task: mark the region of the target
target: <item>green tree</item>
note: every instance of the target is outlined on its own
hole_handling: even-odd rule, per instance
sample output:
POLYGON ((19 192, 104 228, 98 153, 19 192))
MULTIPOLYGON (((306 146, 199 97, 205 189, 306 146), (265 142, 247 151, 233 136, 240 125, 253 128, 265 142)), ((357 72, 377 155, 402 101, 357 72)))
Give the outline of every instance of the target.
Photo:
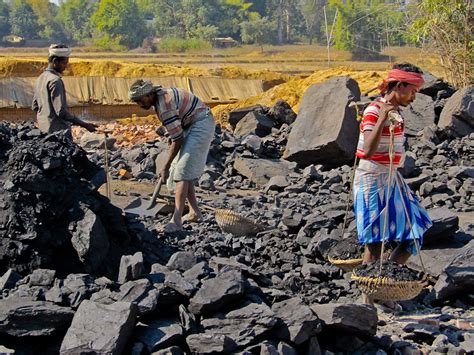
POLYGON ((62 23, 58 18, 59 6, 53 3, 48 3, 48 12, 44 20, 39 19, 39 23, 42 28, 40 35, 41 38, 48 39, 54 42, 66 42, 69 38, 62 23))
POLYGON ((266 5, 267 9, 266 13, 270 21, 276 23, 276 39, 278 44, 288 43, 292 42, 295 34, 304 33, 304 18, 301 11, 301 2, 292 0, 267 0, 266 5))
POLYGON ((9 11, 9 5, 3 2, 0 2, 0 42, 2 38, 2 37, 10 34, 9 11))
POLYGON ((337 16, 335 25, 334 40, 336 49, 350 50, 355 58, 367 59, 371 58, 378 57, 383 47, 389 45, 391 41, 403 31, 403 15, 400 11, 399 4, 387 2, 383 0, 330 0, 330 5, 337 10, 337 16))
POLYGON ((11 6, 10 17, 11 33, 28 39, 35 39, 39 38, 39 34, 42 29, 38 23, 38 18, 34 12, 32 8, 26 1, 22 0, 14 0, 11 6))
POLYGON ((474 80, 473 64, 474 60, 474 22, 472 4, 472 0, 420 0, 417 6, 419 11, 417 17, 410 29, 410 33, 420 42, 427 42, 438 54, 442 65, 445 70, 449 80, 456 86, 460 87, 473 84, 474 80))
POLYGON ((114 44, 124 46, 128 48, 133 48, 139 46, 147 35, 145 22, 143 16, 134 0, 101 0, 97 10, 93 15, 92 20, 97 30, 102 34, 102 38, 98 42, 99 45, 103 45, 114 44))
POLYGON ((307 34, 309 38, 309 43, 312 45, 314 37, 319 38, 321 34, 321 30, 322 24, 324 20, 323 13, 323 7, 327 4, 327 0, 304 0, 302 8, 302 14, 304 18, 307 34))
POLYGON ((266 17, 258 17, 248 21, 241 23, 242 31, 242 41, 245 43, 253 43, 258 44, 261 48, 262 53, 263 51, 263 44, 271 42, 271 37, 275 30, 274 24, 266 17))
POLYGON ((63 25, 68 37, 76 41, 80 41, 92 37, 93 27, 91 22, 91 18, 96 9, 96 5, 89 0, 67 0, 60 5, 58 19, 63 25))
POLYGON ((198 25, 194 30, 192 34, 193 36, 194 37, 210 42, 216 37, 218 36, 219 30, 216 26, 212 25, 198 25))

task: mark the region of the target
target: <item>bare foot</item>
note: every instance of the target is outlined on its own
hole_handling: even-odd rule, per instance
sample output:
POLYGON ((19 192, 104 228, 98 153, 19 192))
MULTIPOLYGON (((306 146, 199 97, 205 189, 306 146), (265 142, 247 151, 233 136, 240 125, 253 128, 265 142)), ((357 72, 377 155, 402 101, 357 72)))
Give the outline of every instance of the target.
POLYGON ((178 226, 177 224, 170 222, 163 228, 163 232, 166 233, 174 233, 180 231, 182 231, 182 226, 178 226))
POLYGON ((182 217, 182 221, 185 222, 202 222, 203 218, 201 214, 197 214, 193 212, 191 212, 182 217))
POLYGON ((374 301, 372 297, 367 294, 363 293, 362 296, 362 303, 369 305, 374 306, 374 301))
POLYGON ((388 313, 397 313, 403 311, 403 310, 402 306, 398 303, 394 301, 378 301, 378 306, 383 312, 388 313))

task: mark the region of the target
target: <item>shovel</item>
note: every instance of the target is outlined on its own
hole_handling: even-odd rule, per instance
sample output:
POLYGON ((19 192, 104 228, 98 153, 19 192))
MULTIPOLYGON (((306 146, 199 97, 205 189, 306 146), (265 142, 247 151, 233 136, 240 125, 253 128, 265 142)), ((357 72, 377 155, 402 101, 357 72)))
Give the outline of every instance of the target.
POLYGON ((163 212, 164 208, 171 206, 168 202, 162 199, 157 200, 162 184, 162 179, 160 178, 157 183, 150 201, 143 200, 142 198, 138 198, 132 201, 124 208, 124 212, 141 216, 154 217, 159 212, 163 212))

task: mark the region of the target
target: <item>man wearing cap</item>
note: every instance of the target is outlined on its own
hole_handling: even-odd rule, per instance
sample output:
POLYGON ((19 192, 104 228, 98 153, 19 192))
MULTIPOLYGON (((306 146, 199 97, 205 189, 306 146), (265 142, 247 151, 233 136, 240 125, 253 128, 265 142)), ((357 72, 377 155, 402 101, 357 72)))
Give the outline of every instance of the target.
POLYGON ((66 130, 72 140, 71 125, 77 125, 83 127, 89 131, 94 132, 98 126, 91 123, 87 123, 70 113, 67 105, 65 88, 61 76, 68 64, 71 49, 65 45, 51 45, 49 49, 48 62, 48 68, 40 75, 36 81, 34 95, 32 105, 32 109, 36 112, 39 129, 43 132, 50 133, 62 130, 66 130))
POLYGON ((160 174, 160 178, 167 182, 168 188, 175 191, 175 210, 171 220, 164 228, 164 232, 173 232, 181 230, 183 219, 190 221, 200 221, 202 217, 195 195, 194 181, 200 177, 204 170, 211 142, 214 136, 215 122, 209 107, 202 102, 198 97, 187 91, 177 88, 163 88, 159 86, 154 86, 150 81, 138 80, 129 89, 129 99, 135 102, 142 108, 147 110, 153 107, 159 119, 165 128, 171 140, 168 157, 164 167, 160 174), (190 207, 189 214, 182 218, 186 200, 188 200, 190 207))
MULTIPOLYGON (((383 81, 379 87, 382 97, 370 104, 364 112, 360 128, 360 132, 356 155, 361 159, 354 178, 354 209, 359 242, 365 245, 364 263, 374 262, 380 259, 382 241, 395 241, 399 244, 390 255, 390 260, 400 264, 405 264, 410 256, 418 252, 414 239, 418 240, 418 246, 422 245, 423 235, 432 224, 432 221, 396 168, 402 164, 404 158, 405 124, 401 110, 415 100, 416 94, 424 84, 421 70, 412 64, 405 63, 396 65, 389 71, 387 79, 383 81)), ((372 304, 373 300, 364 294, 364 302, 372 304)))

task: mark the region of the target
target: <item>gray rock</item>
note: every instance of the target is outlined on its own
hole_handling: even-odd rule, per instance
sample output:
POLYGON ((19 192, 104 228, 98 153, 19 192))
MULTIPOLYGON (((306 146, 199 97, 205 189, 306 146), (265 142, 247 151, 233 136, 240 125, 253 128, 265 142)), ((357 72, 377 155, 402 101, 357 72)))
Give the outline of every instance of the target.
POLYGON ((234 270, 229 270, 219 274, 214 278, 203 281, 202 286, 190 300, 189 309, 193 314, 209 314, 214 313, 230 303, 231 303, 239 299, 243 296, 245 288, 244 279, 241 272, 234 270))
POLYGON ((177 270, 183 272, 191 268, 197 263, 197 259, 195 253, 189 252, 181 251, 173 254, 169 260, 166 266, 171 270, 177 270))
POLYGON ((462 136, 466 136, 474 132, 474 86, 465 87, 459 90, 452 96, 448 100, 441 113, 438 126, 442 128, 446 128, 451 131, 454 135, 462 137, 462 136))
POLYGON ((208 173, 204 173, 199 179, 198 183, 200 188, 205 189, 203 190, 214 191, 215 189, 214 180, 212 176, 208 173))
POLYGON ((29 282, 30 286, 52 286, 55 278, 56 272, 55 270, 43 269, 37 269, 33 271, 34 272, 30 275, 30 279, 29 282))
POLYGON ((439 238, 445 238, 450 236, 459 229, 459 217, 448 209, 449 208, 434 208, 427 211, 429 215, 433 222, 433 226, 424 234, 425 242, 428 246, 432 242, 439 241, 439 238))
POLYGON ((112 296, 116 301, 123 302, 129 302, 133 303, 138 306, 139 315, 144 315, 152 312, 156 309, 158 302, 158 298, 159 292, 156 288, 152 287, 151 283, 146 279, 141 279, 134 281, 130 281, 126 283, 121 286, 119 292, 115 292, 112 296))
POLYGON ((349 162, 354 156, 359 132, 355 108, 350 108, 348 103, 353 100, 357 101, 360 97, 360 90, 356 81, 348 77, 335 77, 323 83, 310 86, 304 94, 296 120, 289 136, 284 157, 289 160, 296 162, 303 167, 312 164, 321 164, 331 166, 338 166, 349 162))
POLYGON ((272 119, 256 111, 252 111, 243 117, 237 124, 233 133, 237 136, 244 136, 250 134, 254 134, 260 137, 264 137, 270 134, 273 127, 274 123, 272 119))
POLYGON ((290 341, 298 345, 303 343, 321 331, 321 325, 319 319, 315 316, 311 310, 298 296, 287 300, 275 303, 272 306, 272 310, 275 314, 275 316, 281 320, 281 324, 276 327, 276 335, 281 339, 290 341))
POLYGON ((179 314, 180 322, 185 332, 188 334, 196 332, 197 329, 196 318, 191 312, 189 312, 183 304, 179 304, 179 314))
POLYGON ((289 186, 289 183, 286 177, 287 176, 273 176, 266 185, 265 187, 265 191, 274 190, 282 190, 286 187, 289 186))
POLYGON ((0 292, 4 290, 10 289, 14 288, 16 284, 21 278, 21 276, 12 269, 8 269, 5 273, 0 279, 0 292))
POLYGON ((233 167, 238 173, 246 177, 259 186, 262 187, 274 176, 287 176, 296 168, 296 164, 287 162, 287 161, 276 159, 258 159, 240 158, 236 158, 233 167))
MULTIPOLYGON (((433 276, 438 279, 444 269, 451 261, 454 257, 458 255, 465 244, 450 237, 451 238, 442 239, 435 243, 423 248, 421 253, 424 266, 428 274, 433 276)), ((410 258, 407 263, 408 266, 417 270, 422 271, 420 260, 418 255, 410 258)))
POLYGON ((228 313, 219 315, 215 318, 202 319, 201 324, 206 334, 215 335, 224 335, 230 338, 240 347, 244 347, 264 337, 277 323, 277 319, 269 307, 264 304, 249 303, 244 306, 228 313))
POLYGON ((428 72, 424 71, 423 76, 425 82, 422 88, 421 88, 420 92, 433 98, 437 97, 438 92, 445 91, 454 92, 454 89, 448 83, 437 77, 428 72))
POLYGON ((5 355, 11 354, 15 354, 17 352, 13 349, 10 349, 2 345, 0 345, 0 354, 5 355))
POLYGON ((296 119, 297 115, 292 109, 290 105, 285 101, 280 99, 272 106, 268 112, 268 115, 273 119, 275 123, 279 126, 283 124, 291 125, 296 119))
POLYGON ((378 318, 375 307, 359 304, 324 304, 322 305, 312 305, 311 308, 316 315, 324 322, 323 326, 323 330, 350 332, 356 334, 376 335, 378 318))
POLYGON ((436 300, 444 300, 453 298, 465 294, 466 290, 473 289, 474 287, 474 240, 472 240, 466 245, 465 245, 446 267, 434 287, 436 294, 436 300))
POLYGON ((113 149, 115 143, 117 138, 112 137, 108 137, 105 139, 104 135, 96 133, 89 132, 85 132, 81 137, 79 144, 85 149, 104 149, 105 145, 106 145, 108 149, 113 149))
POLYGON ((195 280, 199 280, 209 275, 212 271, 207 262, 203 261, 195 265, 189 269, 184 272, 183 275, 184 278, 189 281, 195 280))
POLYGON ((249 113, 255 111, 261 111, 263 107, 260 105, 256 105, 248 107, 240 108, 232 110, 229 114, 229 123, 234 130, 239 121, 243 118, 249 113))
POLYGON ((174 271, 166 275, 165 284, 165 286, 167 286, 175 290, 182 295, 186 297, 189 297, 194 293, 195 289, 194 285, 190 282, 185 279, 178 271, 174 271))
POLYGON ((263 142, 262 138, 258 136, 251 134, 245 137, 242 141, 242 145, 243 145, 251 151, 258 154, 261 151, 263 142))
POLYGON ((118 283, 123 284, 128 281, 135 280, 141 277, 144 273, 143 256, 142 252, 137 252, 133 255, 124 255, 121 259, 119 272, 118 279, 118 283))
POLYGON ((91 272, 96 271, 104 261, 109 249, 109 243, 106 231, 99 217, 93 212, 90 209, 83 207, 84 217, 76 224, 75 229, 72 234, 71 242, 86 270, 86 271, 91 272))
POLYGON ((162 350, 158 350, 158 351, 152 353, 151 355, 183 355, 185 354, 181 348, 177 346, 173 346, 162 350))
POLYGON ((121 354, 133 330, 137 313, 134 305, 130 303, 117 302, 110 305, 105 305, 86 300, 82 302, 75 315, 71 325, 66 334, 61 345, 60 353, 63 355, 70 354, 83 354, 87 353, 110 354, 121 354))
POLYGON ((315 336, 309 340, 308 349, 306 353, 306 355, 322 355, 322 352, 319 343, 318 338, 315 336))
POLYGON ((405 158, 403 162, 403 164, 399 169, 400 173, 405 177, 410 177, 414 174, 416 167, 416 155, 409 151, 407 152, 406 153, 405 158))
POLYGON ((135 329, 134 336, 144 344, 148 351, 152 352, 172 346, 179 345, 183 338, 183 330, 180 324, 175 319, 160 319, 149 323, 148 325, 139 323, 135 329))
POLYGON ((237 348, 236 344, 232 339, 225 335, 213 334, 193 334, 187 337, 186 341, 190 349, 193 354, 206 354, 225 353, 229 353, 233 351, 237 348))
POLYGON ((434 100, 429 96, 417 92, 415 101, 410 105, 402 109, 402 113, 405 120, 405 129, 407 134, 412 136, 416 136, 418 132, 422 131, 426 126, 429 126, 435 123, 435 113, 434 100))
POLYGON ((65 331, 71 323, 74 313, 70 308, 58 306, 52 303, 40 301, 32 301, 25 299, 14 297, 4 299, 0 300, 0 334, 5 334, 16 337, 33 336, 48 336, 65 331))

